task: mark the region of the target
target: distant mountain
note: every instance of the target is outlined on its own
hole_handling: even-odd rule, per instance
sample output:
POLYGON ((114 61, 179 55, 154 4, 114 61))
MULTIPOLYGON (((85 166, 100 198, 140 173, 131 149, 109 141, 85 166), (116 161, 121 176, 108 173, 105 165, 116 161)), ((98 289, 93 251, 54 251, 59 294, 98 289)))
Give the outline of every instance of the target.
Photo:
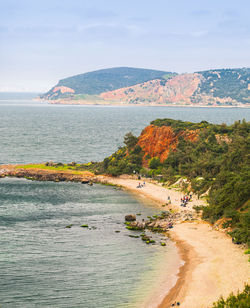
POLYGON ((146 81, 155 79, 160 78, 160 79, 169 78, 170 76, 177 75, 174 73, 156 70, 136 68, 124 67, 118 67, 116 68, 104 69, 86 73, 74 76, 60 80, 59 83, 48 92, 41 97, 46 97, 46 96, 50 99, 57 97, 65 96, 66 93, 82 94, 93 95, 98 95, 104 92, 115 90, 120 88, 132 86, 146 81))
POLYGON ((42 99, 54 100, 57 103, 83 104, 87 102, 90 103, 104 103, 140 105, 140 104, 153 105, 186 105, 197 106, 201 105, 210 106, 229 106, 250 105, 250 68, 232 69, 220 69, 204 71, 188 74, 179 74, 168 72, 134 68, 124 68, 114 68, 101 70, 74 76, 59 81, 59 83, 48 92, 41 96, 42 99))

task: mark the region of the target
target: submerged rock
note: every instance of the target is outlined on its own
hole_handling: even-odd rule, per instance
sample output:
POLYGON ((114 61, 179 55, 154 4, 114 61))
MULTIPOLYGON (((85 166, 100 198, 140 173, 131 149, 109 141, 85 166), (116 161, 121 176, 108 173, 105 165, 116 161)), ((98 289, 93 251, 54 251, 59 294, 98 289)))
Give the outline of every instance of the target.
POLYGON ((70 228, 74 225, 72 224, 68 225, 64 228, 70 228))

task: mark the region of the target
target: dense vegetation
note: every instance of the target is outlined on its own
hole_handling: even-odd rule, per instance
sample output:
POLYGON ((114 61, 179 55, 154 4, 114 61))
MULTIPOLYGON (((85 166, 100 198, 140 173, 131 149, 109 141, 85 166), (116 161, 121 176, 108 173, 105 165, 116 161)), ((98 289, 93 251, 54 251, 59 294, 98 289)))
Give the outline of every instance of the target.
POLYGON ((138 139, 131 133, 127 133, 124 138, 124 142, 125 146, 120 148, 113 154, 109 157, 105 158, 102 164, 97 166, 99 166, 98 171, 100 173, 106 173, 111 175, 116 176, 123 174, 128 174, 139 173, 142 167, 142 163, 143 153, 141 147, 137 143, 138 139))
MULTIPOLYGON (((212 125, 214 126, 216 125, 211 124, 206 121, 201 121, 200 123, 186 122, 180 120, 166 119, 157 119, 153 121, 150 124, 161 127, 162 126, 171 126, 171 127, 175 133, 188 129, 189 130, 195 130, 208 127, 212 125)), ((217 125, 218 129, 220 128, 219 124, 218 126, 217 125)))
POLYGON ((228 298, 226 299, 221 298, 215 303, 214 303, 212 308, 246 308, 250 307, 250 286, 248 285, 246 285, 244 291, 236 295, 230 294, 228 298))
POLYGON ((130 133, 125 136, 125 146, 119 149, 116 153, 105 159, 99 167, 99 172, 104 172, 114 175, 138 173, 147 176, 155 176, 160 175, 161 179, 171 184, 175 182, 181 177, 187 179, 187 189, 196 193, 200 196, 208 191, 208 199, 209 206, 203 208, 203 218, 213 223, 224 216, 225 220, 224 227, 232 227, 231 235, 237 243, 246 242, 250 245, 249 236, 250 215, 249 211, 250 173, 250 133, 250 123, 245 121, 238 121, 229 126, 225 124, 219 125, 211 124, 205 121, 198 123, 185 122, 168 119, 159 119, 150 123, 159 126, 165 125, 170 126, 178 137, 178 145, 175 151, 171 151, 167 159, 162 164, 158 157, 146 157, 148 163, 148 167, 143 167, 142 160, 144 153, 137 143, 137 138, 130 133), (198 138, 196 142, 192 142, 183 137, 183 130, 198 130, 198 138))
POLYGON ((203 208, 203 218, 208 220, 213 223, 223 217, 227 218, 227 222, 224 227, 233 227, 232 235, 236 242, 249 242, 249 235, 250 215, 249 211, 250 173, 249 161, 250 157, 249 153, 250 145, 250 124, 244 121, 236 122, 232 126, 220 125, 209 125, 205 128, 201 129, 199 135, 197 142, 193 143, 180 137, 176 151, 171 153, 163 164, 162 169, 166 179, 174 181, 175 177, 179 175, 186 177, 191 183, 191 189, 199 195, 204 194, 209 188, 208 199, 209 206, 203 208))
POLYGON ((244 103, 250 102, 250 92, 248 86, 250 83, 250 68, 243 68, 241 69, 227 69, 213 70, 198 72, 200 74, 204 77, 197 92, 200 93, 205 93, 205 94, 220 98, 229 97, 238 101, 244 103))
POLYGON ((91 94, 89 95, 99 94, 103 92, 115 90, 120 88, 127 87, 147 81, 159 78, 169 78, 175 74, 163 71, 146 69, 135 68, 125 67, 118 67, 116 68, 104 69, 86 73, 74 76, 60 80, 57 86, 65 86, 74 89, 76 94, 91 94))

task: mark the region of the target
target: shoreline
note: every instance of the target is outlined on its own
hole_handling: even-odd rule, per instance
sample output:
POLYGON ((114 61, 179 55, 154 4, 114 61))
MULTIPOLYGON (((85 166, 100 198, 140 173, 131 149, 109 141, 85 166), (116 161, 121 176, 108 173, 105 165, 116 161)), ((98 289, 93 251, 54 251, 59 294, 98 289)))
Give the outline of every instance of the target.
POLYGON ((178 302, 182 303, 185 296, 186 290, 188 286, 187 281, 191 279, 191 275, 192 271, 199 262, 198 256, 192 246, 181 240, 176 237, 172 239, 176 245, 181 259, 183 260, 184 264, 180 266, 179 271, 177 275, 177 279, 176 283, 168 292, 158 307, 159 308, 163 308, 170 307, 174 302, 178 302))
MULTIPOLYGON (((243 250, 232 242, 230 238, 222 232, 213 230, 211 226, 203 221, 196 221, 190 222, 176 223, 173 228, 169 233, 171 238, 175 243, 178 249, 180 257, 184 263, 179 269, 177 276, 177 281, 173 287, 162 295, 163 299, 161 303, 155 299, 153 307, 164 308, 171 307, 172 303, 180 301, 181 307, 191 308, 207 308, 220 298, 220 296, 226 297, 232 292, 241 291, 244 287, 244 283, 249 283, 250 272, 248 264, 248 256, 243 254, 243 250)), ((70 172, 59 172, 54 170, 16 169, 18 166, 2 165, 0 168, 0 178, 2 174, 18 177, 27 177, 27 173, 33 175, 39 175, 44 180, 48 180, 47 177, 52 176, 50 180, 59 181, 58 175, 63 180, 76 181, 86 180, 121 187, 138 198, 143 202, 154 202, 160 209, 170 195, 171 204, 161 209, 172 209, 182 211, 183 209, 179 205, 182 192, 173 189, 169 189, 146 179, 146 185, 142 188, 136 188, 139 181, 143 181, 144 179, 138 180, 132 177, 126 176, 117 177, 117 178, 106 176, 95 176, 85 172, 76 173, 70 172)), ((186 209, 194 212, 193 205, 204 205, 204 200, 199 200, 193 195, 193 201, 189 203, 186 209)))
POLYGON ((120 102, 100 101, 92 101, 70 100, 48 100, 44 99, 34 98, 33 100, 41 103, 45 102, 52 105, 59 105, 80 106, 90 106, 115 107, 179 107, 184 108, 182 107, 203 108, 246 108, 246 109, 250 108, 250 105, 235 105, 231 106, 227 105, 217 106, 211 105, 200 105, 172 104, 158 104, 152 103, 144 104, 146 103, 132 104, 120 102))

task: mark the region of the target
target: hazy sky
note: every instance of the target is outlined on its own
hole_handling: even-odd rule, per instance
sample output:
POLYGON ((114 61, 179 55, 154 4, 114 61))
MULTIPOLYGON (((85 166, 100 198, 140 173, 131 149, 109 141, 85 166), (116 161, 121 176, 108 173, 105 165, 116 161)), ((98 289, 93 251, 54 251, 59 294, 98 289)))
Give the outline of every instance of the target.
POLYGON ((119 66, 127 66, 149 68, 180 72, 191 72, 213 68, 238 67, 250 67, 250 0, 115 0, 93 0, 89 1, 81 0, 0 0, 0 91, 46 91, 60 80, 65 77, 98 69, 119 66))

